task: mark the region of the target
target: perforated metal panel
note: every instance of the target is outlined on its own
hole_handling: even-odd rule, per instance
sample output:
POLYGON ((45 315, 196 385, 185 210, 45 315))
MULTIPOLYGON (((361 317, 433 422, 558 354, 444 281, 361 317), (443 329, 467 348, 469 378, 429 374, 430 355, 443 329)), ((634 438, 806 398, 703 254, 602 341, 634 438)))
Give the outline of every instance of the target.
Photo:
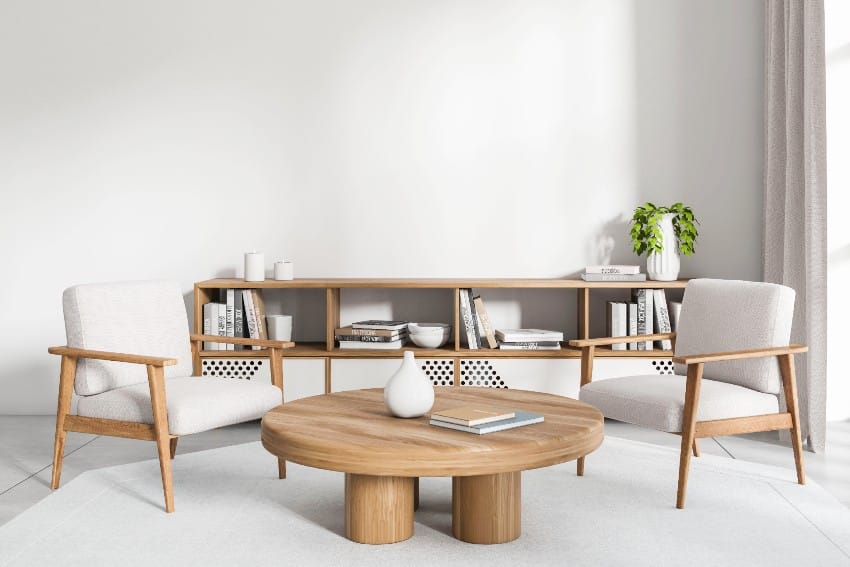
POLYGON ((508 389, 508 387, 505 382, 496 370, 492 361, 480 359, 471 359, 467 360, 461 360, 460 367, 461 379, 460 386, 473 386, 508 389))
POLYGON ((263 359, 245 358, 204 358, 202 361, 202 376, 215 376, 249 380, 256 379, 260 379, 266 381, 270 379, 270 374, 267 360, 263 359))
POLYGON ((417 359, 419 366, 422 370, 429 378, 434 386, 450 386, 454 384, 454 363, 452 359, 417 359))
POLYGON ((666 359, 664 360, 652 360, 651 362, 653 369, 662 375, 670 375, 674 374, 674 365, 671 359, 666 359))

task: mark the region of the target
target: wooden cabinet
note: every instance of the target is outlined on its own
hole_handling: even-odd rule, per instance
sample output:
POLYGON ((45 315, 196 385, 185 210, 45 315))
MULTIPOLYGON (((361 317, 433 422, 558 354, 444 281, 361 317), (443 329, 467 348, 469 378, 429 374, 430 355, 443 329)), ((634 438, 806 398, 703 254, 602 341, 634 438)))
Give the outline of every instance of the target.
MULTIPOLYGON (((309 316, 324 320, 324 339, 307 342, 296 341, 296 347, 282 351, 284 359, 310 359, 324 362, 324 392, 340 389, 332 384, 332 364, 334 360, 392 359, 401 357, 404 350, 413 350, 417 358, 451 363, 452 384, 460 386, 468 372, 474 372, 476 359, 579 359, 580 351, 564 344, 562 349, 557 351, 503 351, 492 349, 469 349, 461 346, 460 319, 458 293, 459 289, 470 288, 480 291, 486 300, 486 290, 501 289, 545 289, 574 295, 576 303, 576 334, 564 338, 590 338, 592 319, 605 317, 604 309, 591 312, 591 296, 594 290, 624 290, 640 288, 661 289, 683 289, 687 281, 661 282, 586 282, 580 279, 564 278, 522 279, 418 279, 310 278, 287 281, 267 280, 263 282, 246 282, 241 279, 214 279, 196 283, 194 287, 194 332, 201 333, 203 329, 203 304, 218 300, 218 289, 311 290, 324 296, 324 313, 318 312, 309 316), (416 290, 445 290, 453 320, 455 338, 442 348, 426 349, 410 345, 398 350, 346 350, 335 347, 334 330, 342 324, 350 321, 340 321, 342 289, 395 289, 416 290)), ((670 351, 616 351, 599 347, 596 356, 617 359, 641 359, 656 366, 667 363, 672 355, 670 351)), ((195 373, 202 373, 202 359, 255 359, 267 357, 266 351, 200 351, 195 358, 195 373)))

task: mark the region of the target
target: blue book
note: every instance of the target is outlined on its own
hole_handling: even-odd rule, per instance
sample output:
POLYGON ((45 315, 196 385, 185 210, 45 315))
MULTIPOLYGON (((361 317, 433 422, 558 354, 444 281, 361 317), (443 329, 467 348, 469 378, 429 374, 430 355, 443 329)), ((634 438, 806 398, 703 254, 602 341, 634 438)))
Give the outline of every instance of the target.
POLYGON ((431 419, 429 424, 437 426, 475 434, 486 434, 543 422, 545 416, 532 413, 518 411, 514 411, 515 417, 509 419, 472 426, 467 426, 431 419))

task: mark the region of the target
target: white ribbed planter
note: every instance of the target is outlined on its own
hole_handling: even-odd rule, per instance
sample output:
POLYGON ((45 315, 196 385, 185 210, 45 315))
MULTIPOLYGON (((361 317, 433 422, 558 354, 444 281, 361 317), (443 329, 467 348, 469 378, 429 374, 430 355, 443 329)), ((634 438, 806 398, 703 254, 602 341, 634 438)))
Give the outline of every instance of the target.
POLYGON ((648 255, 647 260, 647 274, 649 279, 657 281, 672 281, 677 280, 680 268, 680 263, 676 238, 673 227, 672 220, 675 215, 674 213, 668 213, 663 215, 659 222, 662 238, 662 250, 660 253, 654 252, 648 255))

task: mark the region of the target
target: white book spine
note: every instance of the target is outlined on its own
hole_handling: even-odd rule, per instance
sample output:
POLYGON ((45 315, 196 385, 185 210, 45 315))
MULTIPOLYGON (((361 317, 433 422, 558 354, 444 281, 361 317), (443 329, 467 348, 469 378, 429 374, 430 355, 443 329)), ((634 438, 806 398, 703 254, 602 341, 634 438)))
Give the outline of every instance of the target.
MULTIPOLYGON (((658 289, 654 291, 654 299, 656 327, 658 333, 671 333, 671 327, 666 299, 666 292, 662 289, 658 289)), ((668 350, 672 350, 672 341, 668 339, 664 339, 658 342, 661 349, 668 350)))
MULTIPOLYGON (((621 303, 614 303, 612 308, 613 316, 613 336, 619 337, 628 336, 626 305, 627 304, 619 302, 621 303)), ((612 350, 622 351, 627 350, 627 345, 623 343, 612 345, 612 350)))
MULTIPOLYGON (((636 336, 638 333, 638 321, 637 317, 638 313, 637 303, 628 303, 628 315, 629 319, 628 324, 628 336, 636 336)), ((628 350, 637 350, 637 343, 632 342, 628 344, 628 350)))
MULTIPOLYGON (((645 309, 646 315, 646 329, 647 334, 652 334, 654 327, 654 304, 653 300, 654 294, 653 290, 646 289, 644 294, 646 305, 645 309)), ((645 350, 649 351, 654 350, 653 341, 646 341, 645 344, 646 345, 645 350)))
MULTIPOLYGON (((203 305, 203 335, 212 335, 212 321, 213 317, 212 313, 214 304, 208 303, 203 305)), ((203 346, 203 350, 212 350, 216 348, 215 343, 204 341, 203 346)))
MULTIPOLYGON (((216 334, 221 337, 226 337, 226 304, 216 303, 218 327, 216 334)), ((225 343, 217 343, 217 350, 227 350, 225 343)))
MULTIPOLYGON (((235 337, 235 289, 226 289, 225 295, 226 297, 226 337, 235 337)), ((226 344, 225 346, 226 350, 235 350, 235 346, 232 344, 226 344)))
MULTIPOLYGON (((259 339, 259 334, 257 325, 256 314, 251 293, 251 290, 243 290, 243 302, 245 313, 245 319, 248 326, 249 338, 254 339, 259 339)), ((252 350, 258 350, 258 347, 254 346, 252 350)))
POLYGON ((460 313, 464 326, 468 349, 477 349, 478 347, 475 340, 474 323, 471 310, 468 299, 468 296, 465 289, 459 289, 459 297, 460 313))

